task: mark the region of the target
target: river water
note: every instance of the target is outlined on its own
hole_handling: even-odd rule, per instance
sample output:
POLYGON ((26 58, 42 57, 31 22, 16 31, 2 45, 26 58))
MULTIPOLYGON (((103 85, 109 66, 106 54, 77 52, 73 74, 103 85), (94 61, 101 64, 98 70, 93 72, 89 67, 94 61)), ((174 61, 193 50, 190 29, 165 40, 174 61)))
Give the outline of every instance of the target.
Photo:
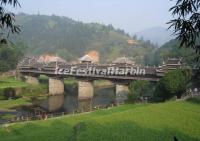
MULTIPOLYGON (((64 97, 61 95, 53 96, 49 96, 47 100, 43 101, 40 106, 48 111, 48 110, 52 111, 49 109, 55 109, 59 107, 61 107, 58 109, 53 111, 57 111, 71 113, 75 111, 79 108, 78 105, 79 104, 78 97, 78 92, 75 88, 73 91, 67 92, 66 90, 64 97)), ((91 106, 94 107, 111 105, 115 100, 115 88, 113 87, 105 87, 101 88, 99 87, 94 89, 94 96, 92 100, 91 101, 91 106)))
MULTIPOLYGON (((46 111, 47 113, 51 110, 49 109, 55 109, 52 111, 57 112, 65 112, 70 114, 71 113, 75 111, 79 108, 78 105, 79 104, 78 97, 78 92, 77 88, 72 88, 70 89, 66 89, 64 95, 52 96, 50 96, 46 99, 41 102, 37 107, 41 107, 41 109, 46 111)), ((111 86, 107 86, 109 87, 95 87, 94 90, 94 96, 91 102, 91 106, 94 107, 111 105, 115 100, 115 88, 111 86)), ((18 109, 15 111, 0 111, 0 115, 8 115, 6 114, 17 116, 15 117, 26 116, 32 114, 34 114, 31 109, 30 110, 27 106, 25 111, 24 108, 18 109)), ((4 123, 8 120, 2 119, 0 117, 0 123, 4 123)))

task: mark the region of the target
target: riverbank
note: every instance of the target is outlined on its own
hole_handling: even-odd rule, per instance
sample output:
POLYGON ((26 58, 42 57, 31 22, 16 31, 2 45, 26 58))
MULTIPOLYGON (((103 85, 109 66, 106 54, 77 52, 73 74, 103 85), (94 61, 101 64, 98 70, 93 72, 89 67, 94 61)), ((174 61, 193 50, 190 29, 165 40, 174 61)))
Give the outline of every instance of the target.
MULTIPOLYGON (((0 112, 1 112, 0 117, 0 121, 11 120, 11 117, 15 116, 15 118, 22 117, 20 116, 26 117, 29 115, 24 115, 25 113, 23 112, 33 115, 29 112, 33 112, 31 108, 30 111, 26 108, 26 111, 24 111, 24 107, 28 107, 33 108, 33 106, 40 107, 47 112, 48 112, 48 104, 49 106, 48 97, 48 77, 42 76, 41 76, 39 80, 40 80, 40 85, 31 85, 22 81, 17 80, 13 77, 11 77, 0 79, 0 99, 0 112), (10 114, 6 114, 6 112, 10 112, 10 111, 14 112, 18 111, 18 114, 13 114, 13 116, 10 116, 10 114)), ((78 81, 77 81, 73 79, 66 79, 64 80, 65 88, 65 95, 63 100, 64 102, 61 111, 55 111, 63 113, 61 112, 71 113, 77 110, 78 108, 78 81)), ((107 81, 95 81, 94 83, 95 91, 94 95, 93 104, 94 107, 99 106, 106 106, 110 104, 114 97, 114 88, 111 87, 112 83, 111 83, 107 81)), ((54 96, 49 96, 52 97, 54 96)))
POLYGON ((60 118, 46 120, 44 121, 39 121, 20 123, 8 125, 0 128, 0 141, 21 141, 25 140, 34 141, 64 141, 68 140, 97 141, 103 140, 106 141, 115 140, 123 141, 121 140, 131 141, 135 140, 139 141, 141 140, 156 141, 166 141, 173 140, 175 135, 179 140, 184 141, 191 141, 200 140, 200 120, 199 122, 200 114, 200 105, 191 102, 181 101, 177 101, 175 102, 169 102, 157 104, 146 104, 126 105, 113 108, 106 110, 101 110, 86 114, 80 115, 68 116, 64 116, 60 118))

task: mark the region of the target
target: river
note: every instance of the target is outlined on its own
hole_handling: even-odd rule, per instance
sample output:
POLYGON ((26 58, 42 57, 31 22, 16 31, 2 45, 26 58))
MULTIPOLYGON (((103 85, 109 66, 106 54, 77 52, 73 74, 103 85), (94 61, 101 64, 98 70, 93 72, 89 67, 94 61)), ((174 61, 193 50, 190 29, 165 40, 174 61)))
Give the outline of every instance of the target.
MULTIPOLYGON (((58 109, 54 111, 57 112, 62 112, 69 113, 69 114, 77 110, 78 108, 78 90, 75 88, 67 90, 66 89, 64 96, 63 95, 57 96, 50 96, 46 99, 40 102, 39 107, 41 107, 41 109, 46 111, 48 113, 50 108, 52 108, 61 107, 58 109)), ((92 107, 100 106, 104 106, 111 105, 115 99, 115 88, 111 86, 107 86, 109 87, 95 87, 94 90, 94 96, 92 100, 92 107)), ((35 114, 30 112, 33 112, 27 106, 25 111, 24 108, 18 109, 15 111, 4 111, 0 112, 0 115, 12 115, 17 117, 30 115, 31 114, 35 114)), ((4 123, 8 120, 5 119, 1 119, 0 117, 0 123, 4 123)), ((32 106, 31 108, 33 108, 32 106)))

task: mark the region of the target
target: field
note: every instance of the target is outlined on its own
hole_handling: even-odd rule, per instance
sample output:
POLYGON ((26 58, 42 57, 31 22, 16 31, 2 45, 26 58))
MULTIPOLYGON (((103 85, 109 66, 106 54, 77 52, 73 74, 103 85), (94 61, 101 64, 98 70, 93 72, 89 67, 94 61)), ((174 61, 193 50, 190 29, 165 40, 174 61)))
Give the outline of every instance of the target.
POLYGON ((173 141, 174 135, 181 141, 195 141, 200 140, 200 105, 195 103, 183 101, 174 101, 176 102, 171 102, 156 104, 144 104, 126 105, 114 108, 107 110, 101 110, 91 113, 84 114, 72 116, 65 116, 60 118, 45 120, 47 121, 39 121, 22 123, 12 124, 7 127, 0 127, 0 141, 68 141, 66 140, 72 141, 76 140, 85 141, 149 141, 173 141))
POLYGON ((24 82, 16 80, 14 77, 11 77, 7 78, 0 78, 0 89, 9 88, 9 87, 16 88, 20 88, 28 86, 28 84, 24 82))

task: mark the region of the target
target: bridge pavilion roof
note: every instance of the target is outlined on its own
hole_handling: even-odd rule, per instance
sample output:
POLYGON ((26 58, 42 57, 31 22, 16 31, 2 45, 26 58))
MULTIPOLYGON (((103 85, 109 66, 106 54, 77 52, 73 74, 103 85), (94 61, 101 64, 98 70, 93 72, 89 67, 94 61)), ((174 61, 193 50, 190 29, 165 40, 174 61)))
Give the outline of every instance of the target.
POLYGON ((88 55, 86 55, 84 56, 80 58, 79 57, 79 61, 84 62, 92 62, 90 63, 94 62, 93 58, 92 58, 88 55))
POLYGON ((54 55, 50 55, 47 54, 43 55, 42 55, 38 57, 37 62, 41 63, 45 63, 58 62, 64 62, 62 63, 67 62, 65 60, 60 57, 54 55))
POLYGON ((166 62, 167 65, 181 65, 182 63, 182 58, 168 58, 166 62))
POLYGON ((134 63, 133 58, 129 57, 121 57, 119 58, 118 58, 112 62, 115 64, 135 64, 135 61, 134 63))

